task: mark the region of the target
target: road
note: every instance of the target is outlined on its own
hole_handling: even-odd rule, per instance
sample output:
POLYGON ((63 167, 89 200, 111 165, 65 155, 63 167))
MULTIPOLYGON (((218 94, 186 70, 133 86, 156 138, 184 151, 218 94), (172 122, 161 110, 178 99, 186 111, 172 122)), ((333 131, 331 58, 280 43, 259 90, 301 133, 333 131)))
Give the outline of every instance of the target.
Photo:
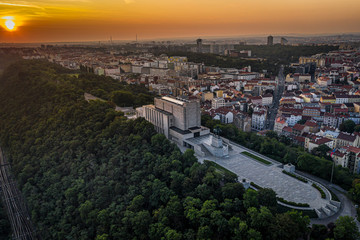
POLYGON ((277 114, 280 101, 281 98, 285 87, 285 78, 283 72, 284 68, 285 67, 281 66, 278 76, 278 84, 274 92, 273 101, 273 103, 270 107, 268 111, 268 116, 266 122, 266 129, 273 130, 274 128, 275 119, 277 114))

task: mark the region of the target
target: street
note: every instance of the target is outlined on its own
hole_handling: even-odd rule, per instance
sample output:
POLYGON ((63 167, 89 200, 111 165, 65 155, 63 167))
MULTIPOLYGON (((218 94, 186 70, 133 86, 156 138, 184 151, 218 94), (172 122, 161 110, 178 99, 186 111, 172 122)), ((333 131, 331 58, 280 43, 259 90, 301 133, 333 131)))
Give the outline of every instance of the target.
POLYGON ((266 129, 273 130, 274 128, 275 121, 279 106, 280 101, 284 90, 285 81, 285 77, 283 73, 284 68, 285 67, 281 66, 278 76, 278 84, 274 92, 273 99, 273 103, 270 107, 268 111, 268 114, 266 122, 266 129))

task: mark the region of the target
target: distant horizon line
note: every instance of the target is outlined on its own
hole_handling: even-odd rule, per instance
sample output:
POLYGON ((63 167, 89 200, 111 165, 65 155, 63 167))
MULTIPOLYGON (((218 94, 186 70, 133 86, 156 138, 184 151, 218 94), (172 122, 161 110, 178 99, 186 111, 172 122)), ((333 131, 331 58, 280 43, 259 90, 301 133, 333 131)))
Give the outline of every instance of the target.
POLYGON ((233 35, 224 35, 194 36, 172 37, 165 37, 147 38, 139 39, 139 34, 135 34, 134 39, 114 39, 110 34, 108 39, 96 40, 84 40, 62 41, 45 41, 23 42, 0 42, 0 45, 9 44, 17 45, 18 44, 57 44, 62 43, 60 44, 73 43, 98 43, 98 42, 102 43, 106 42, 107 43, 111 41, 114 42, 138 42, 161 41, 177 41, 195 39, 201 38, 205 40, 208 39, 217 39, 240 38, 254 38, 258 38, 270 36, 277 37, 291 37, 295 38, 316 37, 335 36, 358 35, 360 36, 360 32, 338 32, 336 33, 316 33, 318 34, 310 33, 291 33, 263 34, 265 33, 259 34, 255 34, 233 35), (112 40, 109 39, 112 38, 112 40))

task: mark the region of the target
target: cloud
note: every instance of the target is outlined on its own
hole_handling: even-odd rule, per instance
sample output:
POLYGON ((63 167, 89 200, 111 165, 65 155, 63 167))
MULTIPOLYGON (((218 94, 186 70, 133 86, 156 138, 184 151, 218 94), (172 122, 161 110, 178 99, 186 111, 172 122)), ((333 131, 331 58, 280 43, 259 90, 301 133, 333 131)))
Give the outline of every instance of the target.
POLYGON ((28 1, 12 1, 11 3, 7 2, 10 0, 0 0, 0 18, 3 16, 14 16, 23 20, 45 18, 54 18, 68 16, 82 16, 86 14, 89 14, 89 10, 85 8, 81 8, 73 5, 75 2, 79 3, 83 3, 90 2, 90 0, 58 0, 54 1, 36 0, 30 2, 28 1))
POLYGON ((32 8, 36 8, 43 9, 40 7, 35 5, 21 4, 14 3, 0 2, 0 5, 10 6, 17 7, 21 7, 32 8))
POLYGON ((0 2, 0 16, 15 16, 20 17, 24 19, 28 17, 38 16, 42 16, 46 15, 45 9, 39 6, 35 5, 26 4, 20 3, 16 3, 0 2))

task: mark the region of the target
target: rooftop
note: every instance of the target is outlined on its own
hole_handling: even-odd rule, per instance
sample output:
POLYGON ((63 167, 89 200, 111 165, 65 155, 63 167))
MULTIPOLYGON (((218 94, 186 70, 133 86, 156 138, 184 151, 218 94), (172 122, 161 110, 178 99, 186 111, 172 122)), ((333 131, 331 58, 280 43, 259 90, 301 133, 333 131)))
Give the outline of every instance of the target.
POLYGON ((340 132, 337 138, 343 140, 353 142, 355 141, 356 137, 354 134, 344 133, 345 132, 340 132))
POLYGON ((162 97, 162 99, 179 105, 184 105, 185 103, 185 102, 174 98, 168 97, 162 97))
POLYGON ((192 131, 186 130, 185 131, 178 128, 174 126, 170 127, 170 129, 174 131, 183 135, 188 134, 192 133, 190 132, 192 131))

